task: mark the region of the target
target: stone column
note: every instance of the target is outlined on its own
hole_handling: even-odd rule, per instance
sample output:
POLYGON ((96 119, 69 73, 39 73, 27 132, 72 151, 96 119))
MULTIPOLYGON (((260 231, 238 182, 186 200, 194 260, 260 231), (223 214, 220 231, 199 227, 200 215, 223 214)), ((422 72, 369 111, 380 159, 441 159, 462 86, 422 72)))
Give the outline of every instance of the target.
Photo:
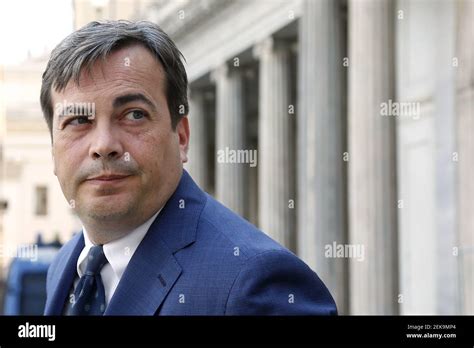
POLYGON ((258 182, 259 196, 259 226, 263 231, 288 248, 293 249, 295 238, 295 184, 294 107, 291 102, 291 48, 288 43, 269 38, 254 47, 254 55, 259 58, 259 118, 258 157, 259 178, 258 182))
POLYGON ((186 168, 196 182, 201 188, 206 189, 208 182, 208 152, 207 141, 208 137, 207 130, 208 128, 204 105, 204 95, 202 91, 196 90, 191 90, 189 97, 190 111, 188 116, 190 125, 190 142, 188 154, 188 163, 186 164, 186 168))
POLYGON ((304 0, 299 30, 299 92, 298 125, 298 203, 297 207, 298 223, 298 253, 318 274, 328 287, 336 301, 339 313, 346 314, 348 309, 348 288, 347 259, 328 256, 324 252, 335 245, 347 244, 347 228, 346 163, 343 158, 346 147, 345 133, 346 123, 346 101, 345 74, 343 60, 344 35, 339 1, 329 0, 304 0))
POLYGON ((349 227, 351 246, 360 246, 364 252, 362 261, 356 258, 350 258, 350 306, 352 314, 394 314, 398 313, 397 214, 396 161, 395 142, 395 117, 382 116, 381 110, 382 104, 394 99, 394 2, 390 0, 349 0, 349 127, 348 131, 349 145, 349 227))
POLYGON ((457 2, 457 45, 456 49, 457 55, 457 90, 456 96, 458 143, 458 186, 459 222, 459 253, 460 279, 462 312, 457 314, 474 314, 474 204, 474 182, 472 178, 474 171, 474 90, 473 84, 474 78, 474 1, 463 0, 457 2))
POLYGON ((246 145, 245 138, 245 126, 243 82, 243 77, 239 68, 234 67, 232 68, 224 64, 213 72, 212 78, 216 84, 216 179, 216 196, 218 200, 235 212, 245 217, 246 212, 246 192, 247 188, 246 167, 249 164, 243 163, 230 163, 234 160, 230 157, 233 151, 244 150, 246 145))
POLYGON ((434 112, 436 143, 435 153, 436 157, 435 167, 436 189, 436 240, 437 244, 436 253, 436 288, 437 314, 446 315, 456 314, 460 312, 459 279, 459 270, 458 257, 453 256, 453 251, 459 244, 457 231, 458 227, 457 186, 457 166, 453 159, 453 153, 457 150, 455 104, 456 75, 451 63, 455 52, 455 42, 456 38, 454 16, 455 18, 455 2, 445 1, 439 1, 434 4, 437 13, 436 18, 438 22, 434 31, 436 35, 436 55, 435 59, 436 67, 434 74, 435 87, 434 92, 434 112))

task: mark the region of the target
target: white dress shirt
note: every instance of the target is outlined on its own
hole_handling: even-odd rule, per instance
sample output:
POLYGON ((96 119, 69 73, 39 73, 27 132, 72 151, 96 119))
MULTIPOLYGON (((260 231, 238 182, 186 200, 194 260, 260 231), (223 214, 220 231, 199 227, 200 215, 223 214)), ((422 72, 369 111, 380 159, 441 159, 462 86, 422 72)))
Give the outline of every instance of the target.
MULTIPOLYGON (((134 253, 145 236, 149 228, 161 210, 161 209, 143 224, 121 238, 103 245, 103 250, 108 262, 103 267, 100 272, 105 292, 106 304, 109 303, 126 268, 134 253)), ((83 231, 85 246, 78 257, 77 264, 77 276, 74 283, 75 290, 80 278, 84 274, 86 267, 87 256, 90 249, 94 245, 89 238, 87 230, 83 226, 83 231)))

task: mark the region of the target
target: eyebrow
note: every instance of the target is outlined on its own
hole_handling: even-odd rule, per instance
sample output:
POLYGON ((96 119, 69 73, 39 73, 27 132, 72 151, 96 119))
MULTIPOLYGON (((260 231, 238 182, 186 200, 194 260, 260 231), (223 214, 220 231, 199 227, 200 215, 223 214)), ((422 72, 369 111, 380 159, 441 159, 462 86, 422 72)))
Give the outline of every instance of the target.
POLYGON ((134 94, 126 94, 115 98, 113 102, 113 107, 116 108, 120 107, 128 103, 136 101, 140 101, 143 102, 149 106, 156 112, 156 108, 152 101, 150 101, 147 97, 140 93, 136 93, 134 94))

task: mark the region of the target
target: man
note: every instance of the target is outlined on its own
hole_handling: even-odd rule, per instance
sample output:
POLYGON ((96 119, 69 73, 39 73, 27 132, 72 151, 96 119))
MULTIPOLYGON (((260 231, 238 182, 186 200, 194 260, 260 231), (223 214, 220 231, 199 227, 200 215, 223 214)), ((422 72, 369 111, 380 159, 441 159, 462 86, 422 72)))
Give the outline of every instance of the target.
POLYGON ((336 306, 328 290, 314 272, 294 255, 202 191, 182 167, 186 161, 190 133, 188 120, 187 79, 181 54, 167 35, 157 26, 149 22, 108 21, 91 23, 67 37, 54 49, 43 77, 41 92, 41 105, 51 134, 54 170, 66 198, 82 222, 84 229, 62 248, 48 271, 46 315, 318 315, 336 314, 336 306))

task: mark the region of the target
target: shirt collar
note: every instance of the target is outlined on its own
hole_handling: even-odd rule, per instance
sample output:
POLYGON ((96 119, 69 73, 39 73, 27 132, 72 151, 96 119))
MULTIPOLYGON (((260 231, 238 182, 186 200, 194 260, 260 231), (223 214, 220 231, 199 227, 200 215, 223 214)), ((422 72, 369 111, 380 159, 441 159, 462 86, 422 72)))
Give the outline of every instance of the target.
MULTIPOLYGON (((103 246, 104 253, 116 276, 120 279, 133 255, 146 234, 149 228, 161 210, 161 209, 153 215, 149 220, 121 238, 105 244, 103 246)), ((86 261, 90 248, 94 246, 88 235, 87 229, 83 226, 83 231, 85 246, 79 256, 77 263, 77 272, 80 278, 84 274, 86 267, 86 261)))

